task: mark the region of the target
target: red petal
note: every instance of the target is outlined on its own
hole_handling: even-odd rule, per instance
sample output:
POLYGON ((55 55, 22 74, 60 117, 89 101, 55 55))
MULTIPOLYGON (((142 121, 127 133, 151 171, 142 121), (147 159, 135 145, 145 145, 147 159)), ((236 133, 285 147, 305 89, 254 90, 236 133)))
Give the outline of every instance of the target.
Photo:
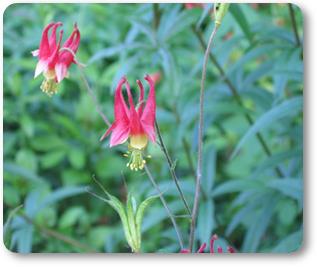
POLYGON ((115 121, 123 121, 129 124, 128 109, 122 94, 122 85, 126 82, 126 78, 124 77, 122 77, 119 82, 118 86, 117 86, 115 94, 114 107, 114 111, 115 121))
POLYGON ((52 50, 50 57, 48 59, 48 68, 51 69, 55 68, 55 66, 59 60, 59 53, 60 45, 62 38, 63 34, 63 30, 61 30, 59 34, 59 39, 58 43, 55 48, 53 52, 52 50))
POLYGON ((141 122, 145 132, 146 132, 152 142, 155 142, 156 137, 155 136, 155 130, 154 123, 155 125, 156 107, 155 90, 154 83, 150 76, 146 74, 145 79, 149 84, 150 88, 148 98, 146 102, 146 104, 141 117, 141 122))
POLYGON ((140 80, 137 80, 137 83, 139 87, 140 91, 139 101, 137 102, 139 102, 139 106, 138 111, 139 116, 143 115, 142 114, 144 103, 143 104, 144 98, 144 88, 140 80))
POLYGON ((45 27, 43 31, 42 36, 40 43, 39 50, 39 58, 42 59, 47 59, 50 55, 50 48, 48 38, 48 31, 56 24, 54 23, 50 23, 45 27))
POLYGON ((227 249, 229 253, 235 253, 235 251, 233 247, 228 246, 228 248, 227 249))
MULTIPOLYGON (((63 45, 64 48, 68 48, 73 51, 73 52, 75 55, 77 51, 79 46, 80 40, 80 33, 78 29, 76 24, 75 23, 74 28, 72 33, 69 37, 65 42, 63 45)), ((68 51, 66 50, 64 50, 60 52, 59 58, 59 62, 63 62, 68 68, 70 66, 73 61, 74 63, 74 57, 72 53, 68 51)))
POLYGON ((190 250, 188 249, 182 249, 180 252, 180 253, 185 254, 190 253, 190 250))
POLYGON ((218 236, 215 234, 214 234, 211 239, 210 242, 210 253, 214 253, 214 241, 218 239, 218 236))
POLYGON ((135 110, 135 108, 132 95, 131 92, 130 86, 127 80, 126 79, 126 83, 125 83, 128 96, 129 106, 130 106, 130 110, 133 109, 135 110))
POLYGON ((129 115, 130 125, 131 135, 145 134, 142 126, 140 122, 140 118, 138 113, 136 112, 133 100, 129 83, 126 80, 126 83, 125 83, 128 96, 129 103, 130 109, 129 115))
POLYGON ((67 66, 65 64, 61 63, 57 63, 55 66, 55 68, 56 78, 58 83, 60 82, 66 77, 67 73, 67 66))
POLYGON ((55 23, 52 29, 51 36, 50 34, 49 42, 50 52, 53 52, 56 48, 56 31, 58 27, 62 25, 62 23, 60 22, 56 22, 58 23, 55 23))
POLYGON ((100 139, 100 141, 102 141, 112 132, 116 125, 115 124, 114 122, 103 135, 100 139))
POLYGON ((205 248, 206 248, 206 243, 203 243, 197 252, 199 253, 203 253, 205 248))
POLYGON ((110 141, 110 145, 111 147, 122 143, 126 141, 129 135, 130 131, 129 125, 130 123, 129 118, 127 113, 128 111, 126 104, 123 98, 122 91, 122 85, 126 82, 126 78, 124 76, 119 82, 118 86, 117 86, 115 94, 114 107, 114 114, 115 120, 113 124, 111 126, 101 138, 100 140, 102 140, 111 133, 112 133, 110 141))
POLYGON ((124 124, 125 123, 120 123, 117 125, 113 128, 110 140, 110 147, 124 143, 128 138, 130 133, 129 126, 124 124))
POLYGON ((47 60, 39 60, 36 66, 34 77, 35 78, 40 74, 43 72, 47 72, 46 71, 48 67, 48 63, 47 60))

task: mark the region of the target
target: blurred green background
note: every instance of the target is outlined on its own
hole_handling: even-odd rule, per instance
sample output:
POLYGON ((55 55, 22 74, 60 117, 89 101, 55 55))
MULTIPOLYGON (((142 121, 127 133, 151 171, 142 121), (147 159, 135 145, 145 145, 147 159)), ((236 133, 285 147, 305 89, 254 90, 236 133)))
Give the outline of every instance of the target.
MULTIPOLYGON (((64 38, 71 33, 74 21, 78 23, 82 38, 77 58, 87 65, 85 72, 104 113, 113 120, 113 91, 119 79, 126 74, 136 94, 136 79, 141 79, 147 73, 160 73, 161 79, 157 84, 157 118, 164 139, 175 164, 177 173, 188 201, 192 206, 194 191, 194 170, 196 162, 199 94, 204 49, 201 41, 206 42, 213 26, 209 13, 212 5, 186 10, 182 4, 48 4, 15 4, 8 7, 4 15, 4 147, 4 243, 8 249, 22 253, 35 252, 129 252, 117 214, 108 205, 86 193, 86 186, 101 194, 91 179, 94 174, 111 193, 124 201, 126 194, 125 181, 129 189, 140 201, 156 193, 144 172, 132 172, 126 167, 127 159, 121 155, 127 150, 125 145, 109 149, 107 140, 101 143, 99 139, 107 128, 96 111, 95 106, 80 79, 79 71, 75 65, 70 68, 70 77, 62 82, 58 94, 50 98, 40 91, 41 77, 32 79, 37 60, 29 52, 38 48, 43 27, 51 21, 63 21, 64 38), (15 210, 22 203, 22 208, 15 210)), ((215 244, 221 245, 230 244, 240 252, 290 252, 299 248, 302 241, 303 181, 303 117, 303 59, 302 55, 303 17, 298 7, 285 4, 232 4, 218 32, 212 50, 214 62, 209 59, 206 86, 206 102, 202 191, 197 227, 197 245, 208 241, 212 233, 217 233, 220 238, 215 244), (265 152, 256 135, 259 130, 269 150, 265 152), (295 37, 291 9, 298 33, 299 41, 295 37), (240 148, 234 158, 232 154, 236 148, 240 148), (234 98, 232 90, 238 93, 234 98)), ((161 203, 158 199, 148 208, 143 223, 142 252, 176 252, 180 250, 175 233, 161 203)), ((153 156, 148 163, 181 227, 184 238, 188 243, 189 221, 172 179, 165 158, 157 145, 150 144, 147 152, 153 156)))

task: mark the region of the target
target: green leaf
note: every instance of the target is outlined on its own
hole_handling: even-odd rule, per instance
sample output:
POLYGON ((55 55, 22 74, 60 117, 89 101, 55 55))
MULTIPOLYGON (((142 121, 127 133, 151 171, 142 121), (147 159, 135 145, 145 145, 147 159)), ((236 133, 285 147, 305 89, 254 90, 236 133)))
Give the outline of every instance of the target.
POLYGON ((261 190, 263 189, 263 185, 260 181, 247 179, 242 179, 238 180, 234 180, 223 183, 218 186, 213 190, 212 195, 213 197, 222 196, 220 195, 236 192, 248 190, 261 190))
POLYGON ((279 105, 274 107, 270 110, 265 113, 259 118, 256 121, 248 130, 245 134, 240 140, 238 144, 235 148, 231 156, 231 160, 237 154, 240 149, 246 142, 249 138, 253 136, 261 130, 271 125, 275 122, 285 117, 291 116, 301 111, 303 103, 303 98, 300 96, 298 96, 285 101, 279 105))
POLYGON ((34 226, 30 224, 25 224, 23 227, 14 232, 12 239, 17 239, 17 251, 24 254, 32 252, 32 246, 33 238, 34 226))
POLYGON ((272 169, 279 165, 287 160, 294 159, 292 158, 297 159, 301 157, 302 151, 301 149, 292 149, 294 150, 285 151, 278 153, 274 154, 267 158, 261 163, 258 164, 257 167, 254 172, 253 171, 250 177, 249 175, 249 179, 255 178, 262 174, 268 169, 272 169))
POLYGON ((278 217, 281 224, 285 226, 288 226, 294 223, 295 218, 298 213, 298 208, 295 201, 291 199, 283 199, 278 203, 277 207, 278 217))
POLYGON ((15 175, 17 175, 28 180, 32 182, 39 183, 45 183, 45 178, 43 178, 39 176, 31 171, 20 166, 10 162, 6 162, 5 164, 4 162, 4 170, 5 172, 9 172, 15 175))
POLYGON ((137 210, 135 219, 137 228, 137 232, 140 234, 141 234, 141 230, 143 218, 145 210, 153 201, 159 197, 159 196, 155 195, 157 196, 152 196, 144 200, 139 206, 137 210))
POLYGON ((85 166, 85 162, 86 160, 84 150, 82 149, 72 147, 68 152, 68 158, 70 162, 75 169, 81 169, 85 166))
POLYGON ((190 16, 191 11, 189 10, 184 10, 180 12, 179 13, 179 8, 177 5, 176 7, 172 7, 169 11, 170 12, 164 12, 159 27, 157 35, 161 43, 165 43, 167 40, 176 35, 176 34, 188 29, 192 24, 196 22, 196 18, 194 16, 190 16))
POLYGON ((81 217, 81 216, 85 215, 85 210, 82 208, 84 207, 76 206, 74 207, 72 207, 64 212, 59 221, 59 227, 63 229, 63 228, 67 228, 73 226, 81 217))
POLYGON ((120 218, 123 228, 126 239, 130 247, 133 248, 133 240, 131 234, 128 220, 125 208, 121 202, 114 196, 108 193, 107 195, 109 199, 105 201, 116 211, 120 218))
POLYGON ((245 64, 261 56, 266 55, 267 55, 273 51, 276 51, 285 49, 285 45, 283 44, 274 44, 268 43, 270 44, 265 44, 255 47, 251 49, 246 53, 235 63, 230 66, 227 71, 227 77, 229 77, 233 76, 233 73, 239 70, 243 70, 245 64))
POLYGON ((48 135, 50 136, 42 136, 34 137, 31 141, 31 145, 35 150, 43 152, 46 152, 53 149, 60 148, 64 149, 65 147, 65 145, 62 139, 58 138, 59 137, 52 135, 48 135))
POLYGON ((86 187, 82 186, 71 186, 69 187, 63 187, 54 191, 51 193, 46 197, 44 199, 42 202, 38 207, 38 212, 42 209, 49 205, 55 204, 57 202, 69 197, 75 196, 79 194, 86 193, 86 187))
POLYGON ((277 190, 283 194, 292 198, 302 203, 303 199, 303 183, 302 179, 298 178, 284 178, 282 179, 273 179, 267 182, 267 186, 269 187, 277 190))
POLYGON ((289 235, 285 238, 280 241, 279 242, 273 249, 272 252, 281 253, 290 253, 299 250, 302 245, 303 241, 303 233, 302 229, 301 229, 289 235))
POLYGON ((94 226, 93 229, 90 230, 88 234, 88 238, 89 244, 92 244, 96 249, 100 249, 104 247, 106 240, 106 238, 110 235, 113 230, 111 228, 103 226, 94 226))
POLYGON ((253 213, 254 215, 252 220, 251 225, 248 226, 247 234, 246 234, 243 242, 242 251, 250 253, 252 252, 256 252, 257 249, 260 244, 262 236, 263 236, 271 221, 271 218, 274 212, 274 208, 278 199, 278 197, 271 194, 270 193, 267 197, 265 202, 263 202, 263 205, 257 213, 253 213))
POLYGON ((210 239, 213 230, 215 226, 214 209, 214 202, 211 200, 207 200, 209 201, 203 202, 201 203, 199 209, 197 225, 197 232, 200 243, 208 242, 210 239))
POLYGON ((38 161, 36 156, 31 150, 21 149, 23 150, 19 150, 16 155, 16 163, 22 167, 27 169, 31 171, 36 173, 38 168, 38 161))
POLYGON ((230 221, 230 222, 226 230, 226 234, 227 236, 231 235, 231 234, 240 223, 243 223, 244 219, 250 214, 255 214, 256 212, 256 208, 260 206, 266 201, 267 201, 267 194, 268 193, 265 192, 261 193, 257 193, 250 195, 248 195, 246 199, 241 203, 242 207, 233 217, 230 221))
POLYGON ((251 44, 253 36, 248 22, 247 17, 243 12, 244 11, 240 8, 239 4, 231 4, 229 8, 229 10, 245 35, 251 44))
POLYGON ((141 237, 139 233, 138 232, 136 224, 135 215, 132 201, 132 197, 130 193, 129 193, 127 198, 126 211, 128 223, 129 231, 131 235, 132 242, 132 246, 131 247, 134 252, 139 252, 139 251, 141 244, 141 237))
POLYGON ((52 168, 60 164, 63 159, 64 159, 66 151, 64 150, 59 150, 55 151, 49 152, 42 156, 41 159, 41 164, 44 169, 47 169, 52 168))
POLYGON ((217 154, 216 149, 212 146, 208 146, 206 149, 205 156, 204 165, 202 181, 202 190, 208 195, 209 195, 212 189, 214 181, 216 174, 216 162, 217 154))

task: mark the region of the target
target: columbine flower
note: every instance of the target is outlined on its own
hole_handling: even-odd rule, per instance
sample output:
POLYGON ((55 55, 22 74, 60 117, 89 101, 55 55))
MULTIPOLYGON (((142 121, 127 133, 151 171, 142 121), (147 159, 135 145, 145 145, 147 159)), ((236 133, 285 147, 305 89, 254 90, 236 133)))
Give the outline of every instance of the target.
MULTIPOLYGON (((218 238, 217 234, 213 235, 210 241, 210 253, 215 253, 214 247, 214 243, 218 238)), ((199 249, 198 249, 197 253, 204 253, 204 249, 206 248, 206 243, 203 243, 199 249)), ((231 253, 235 253, 235 251, 232 247, 228 246, 227 248, 227 252, 231 253)), ((179 252, 185 254, 190 253, 190 250, 186 249, 183 249, 179 252)), ((217 252, 219 253, 223 253, 223 248, 219 246, 218 245, 217 252)))
POLYGON ((155 143, 156 138, 155 131, 155 122, 156 106, 154 80, 147 74, 144 79, 148 82, 150 88, 147 101, 144 100, 144 88, 140 80, 136 80, 140 90, 140 94, 137 106, 135 108, 129 84, 125 77, 121 78, 115 92, 114 105, 114 122, 111 126, 101 138, 101 141, 111 133, 110 143, 110 147, 112 147, 123 143, 129 139, 128 152, 126 155, 130 155, 130 160, 127 165, 132 170, 142 170, 146 162, 143 158, 143 152, 149 140, 155 143), (128 97, 129 109, 122 94, 122 88, 123 84, 125 85, 128 97))
POLYGON ((59 30, 59 38, 57 42, 56 33, 58 27, 62 26, 61 22, 56 23, 51 23, 46 26, 43 31, 42 36, 40 43, 39 49, 32 51, 32 56, 37 56, 39 60, 36 67, 35 72, 34 78, 41 74, 43 71, 44 80, 41 86, 41 90, 46 93, 50 96, 58 91, 57 84, 61 82, 68 74, 68 69, 72 63, 77 63, 74 58, 74 55, 77 51, 80 41, 80 33, 75 23, 73 31, 70 36, 61 47, 61 42, 63 34, 63 30, 59 30), (49 31, 51 32, 49 37, 49 31))

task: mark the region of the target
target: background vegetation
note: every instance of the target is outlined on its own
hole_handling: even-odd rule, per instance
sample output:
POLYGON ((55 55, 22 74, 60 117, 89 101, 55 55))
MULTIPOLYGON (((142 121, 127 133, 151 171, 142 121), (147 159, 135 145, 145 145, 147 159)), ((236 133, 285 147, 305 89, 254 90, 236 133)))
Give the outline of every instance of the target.
MULTIPOLYGON (((98 141, 106 128, 83 84, 76 66, 70 68, 70 77, 62 82, 59 93, 51 98, 40 91, 41 78, 33 79, 36 61, 29 52, 38 48, 43 27, 51 21, 63 21, 65 34, 70 34, 74 22, 78 23, 82 38, 78 54, 80 61, 88 64, 85 71, 104 113, 113 118, 113 92, 119 78, 125 73, 135 90, 135 80, 141 78, 147 73, 161 73, 161 79, 157 86, 157 118, 163 136, 173 160, 188 202, 192 205, 194 192, 194 172, 196 163, 199 93, 202 63, 204 50, 202 41, 206 42, 213 26, 207 9, 185 9, 183 4, 160 4, 156 17, 152 4, 16 4, 9 6, 4 15, 4 217, 5 228, 4 241, 8 249, 20 252, 129 252, 118 216, 109 206, 88 194, 84 188, 88 186, 97 193, 91 178, 93 173, 111 193, 124 200, 126 196, 125 182, 139 201, 155 193, 145 173, 130 171, 126 166, 127 159, 121 156, 127 148, 123 145, 112 149, 108 149, 108 140, 102 143, 98 141), (23 203, 22 209, 13 210, 23 203)), ((302 16, 299 9, 292 5, 293 17, 288 4, 233 4, 217 34, 207 72, 205 121, 203 190, 197 225, 197 245, 208 241, 212 233, 218 233, 218 244, 229 243, 241 252, 287 252, 296 250, 301 245, 303 200, 302 163, 303 133, 302 104, 303 85, 302 16)), ((142 252, 176 252, 180 249, 172 226, 160 201, 156 200, 147 211, 143 224, 142 252)), ((158 146, 150 144, 148 150, 152 157, 149 161, 149 166, 177 218, 187 243, 189 221, 172 179, 165 158, 158 146)))

